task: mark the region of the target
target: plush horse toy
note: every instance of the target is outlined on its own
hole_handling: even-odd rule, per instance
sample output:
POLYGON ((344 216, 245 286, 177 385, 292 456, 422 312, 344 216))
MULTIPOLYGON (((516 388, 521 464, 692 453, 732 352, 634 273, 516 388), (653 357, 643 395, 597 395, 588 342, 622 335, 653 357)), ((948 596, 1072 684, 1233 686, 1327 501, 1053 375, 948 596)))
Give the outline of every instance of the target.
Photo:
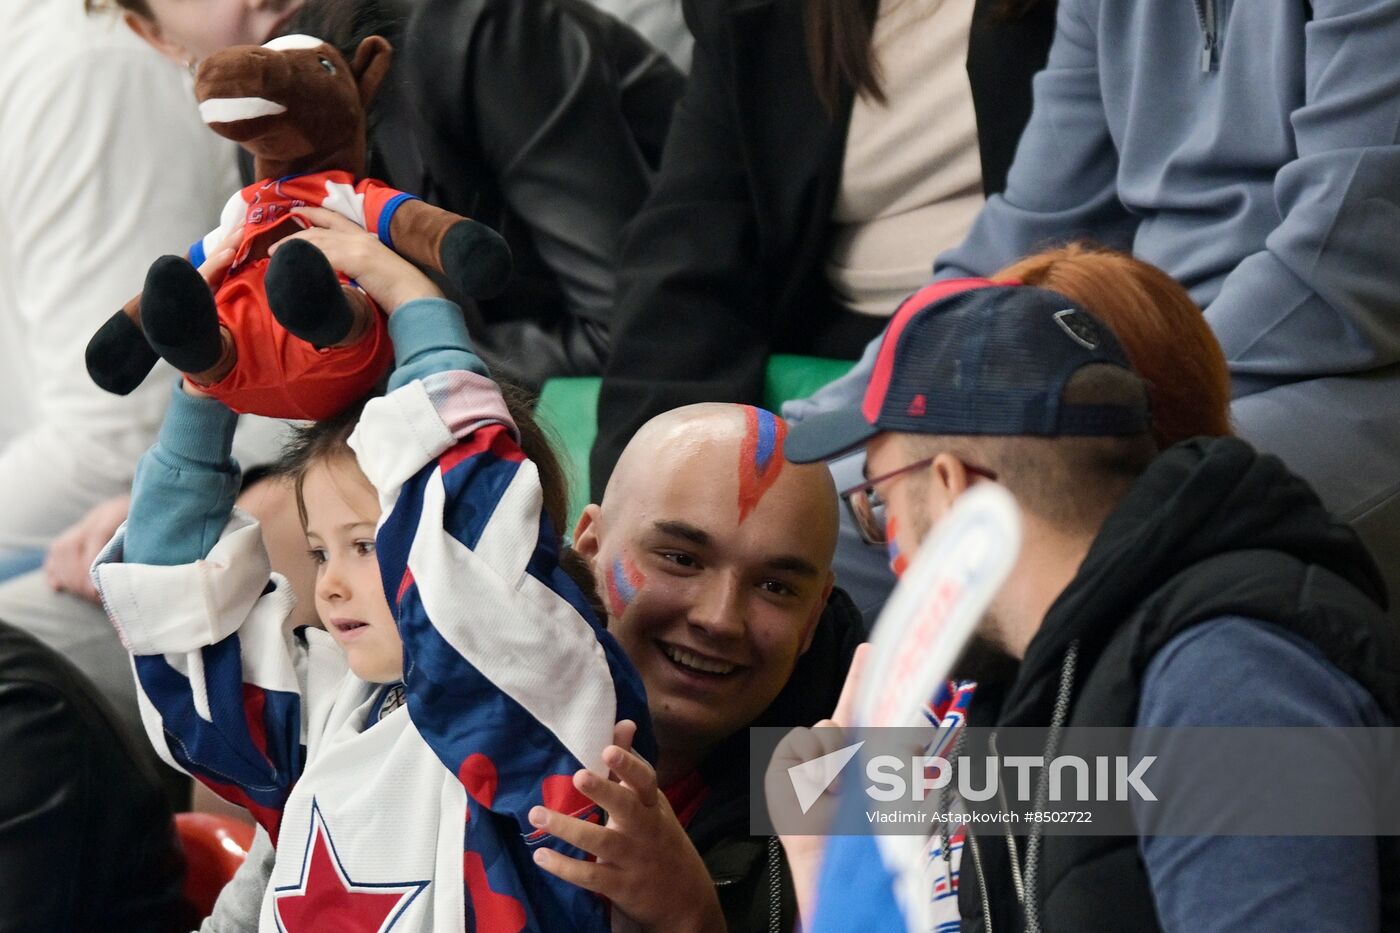
POLYGON ((366 178, 366 107, 388 71, 393 49, 381 36, 365 38, 349 64, 332 46, 312 37, 291 34, 258 47, 234 47, 204 60, 194 87, 203 119, 218 133, 252 152, 259 181, 234 194, 224 209, 219 227, 190 248, 187 257, 163 256, 149 268, 143 291, 109 319, 88 343, 86 358, 89 374, 101 388, 125 395, 142 382, 160 356, 234 410, 284 418, 322 419, 369 392, 393 362, 384 314, 310 242, 287 241, 269 258, 269 246, 309 225, 290 211, 297 206, 319 206, 343 214, 418 265, 444 274, 469 297, 491 297, 506 285, 512 264, 505 241, 487 227, 366 178), (230 270, 214 291, 195 268, 241 224, 243 229, 230 270))

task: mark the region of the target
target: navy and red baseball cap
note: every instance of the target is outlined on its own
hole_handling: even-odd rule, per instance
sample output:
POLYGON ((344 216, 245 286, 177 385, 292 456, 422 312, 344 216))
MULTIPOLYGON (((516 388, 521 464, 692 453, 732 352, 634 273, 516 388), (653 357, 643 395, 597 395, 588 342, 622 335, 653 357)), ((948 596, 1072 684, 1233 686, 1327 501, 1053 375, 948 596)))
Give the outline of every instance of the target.
POLYGON ((884 335, 861 406, 812 416, 792 426, 783 445, 786 458, 797 464, 829 459, 856 448, 881 432, 971 436, 1123 436, 1151 430, 1147 399, 1136 405, 1096 405, 1065 403, 1061 398, 1067 382, 1085 365, 1104 364, 1131 369, 1123 349, 1107 326, 1064 296, 1050 290, 983 279, 956 279, 930 284, 905 301, 892 318, 884 335))

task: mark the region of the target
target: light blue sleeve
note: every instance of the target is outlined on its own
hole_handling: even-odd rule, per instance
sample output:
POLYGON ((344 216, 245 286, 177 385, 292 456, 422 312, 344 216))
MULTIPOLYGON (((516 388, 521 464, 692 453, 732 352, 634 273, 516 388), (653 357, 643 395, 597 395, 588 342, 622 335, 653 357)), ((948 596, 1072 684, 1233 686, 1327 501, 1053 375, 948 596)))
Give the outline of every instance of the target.
POLYGON ((132 498, 122 559, 129 563, 176 566, 205 558, 218 540, 230 516, 240 485, 240 470, 230 453, 238 415, 216 399, 187 395, 178 381, 156 442, 138 463, 132 489, 132 498))
POLYGON ((867 834, 833 835, 828 838, 820 869, 815 910, 807 928, 812 933, 842 933, 859 929, 867 933, 902 933, 908 928, 895 894, 895 880, 885 866, 874 836, 867 834))
POLYGON ((859 406, 866 390, 883 335, 868 343, 861 357, 848 373, 826 385, 807 398, 788 401, 782 405, 781 414, 789 423, 796 423, 812 415, 859 406))
POLYGON ((1035 251, 1052 244, 1088 237, 1104 245, 1130 250, 1137 221, 1121 204, 1117 190, 1118 152, 1110 133, 1101 89, 1096 26, 1098 3, 1120 0, 1060 0, 1055 33, 1046 67, 1033 80, 1033 111, 1018 145, 1004 192, 989 198, 963 242, 937 259, 934 278, 986 276, 1035 251))
MULTIPOLYGON (((285 803, 305 764, 305 688, 311 665, 303 638, 288 638, 285 621, 296 599, 272 571, 257 524, 247 515, 230 521, 241 475, 230 453, 237 414, 215 398, 190 396, 177 384, 158 438, 137 467, 129 519, 92 571, 106 611, 132 656, 138 691, 154 713, 145 719, 148 737, 163 759, 205 784, 219 797, 247 809, 275 840, 285 803)), ((315 664, 333 678, 343 674, 343 654, 315 664)))
MULTIPOLYGON (((1376 839, 1369 837, 1144 836, 1139 843, 1164 933, 1272 933, 1279 930, 1306 930, 1310 933, 1366 933, 1379 929, 1379 869, 1376 839)), ((1387 724, 1376 702, 1359 684, 1326 661, 1314 647, 1266 623, 1234 616, 1197 625, 1173 639, 1154 657, 1145 674, 1137 723, 1138 727, 1233 726, 1359 727, 1387 724)), ((1163 794, 1154 818, 1166 825, 1170 820, 1171 796, 1163 794)), ((1357 798, 1368 793, 1366 776, 1357 774, 1357 798)), ((1178 805, 1190 808, 1191 801, 1183 798, 1178 805)))
POLYGON ((395 352, 395 367, 388 384, 389 392, 417 379, 421 379, 438 372, 465 370, 489 377, 486 366, 471 350, 471 343, 461 309, 454 303, 444 298, 420 298, 403 304, 389 316, 388 329, 395 352))

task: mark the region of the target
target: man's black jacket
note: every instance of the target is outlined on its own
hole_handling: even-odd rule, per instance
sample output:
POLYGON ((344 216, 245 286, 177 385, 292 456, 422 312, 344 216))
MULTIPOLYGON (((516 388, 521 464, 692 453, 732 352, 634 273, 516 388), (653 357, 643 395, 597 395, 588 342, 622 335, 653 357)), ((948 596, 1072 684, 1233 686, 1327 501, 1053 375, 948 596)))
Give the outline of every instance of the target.
MULTIPOLYGON (((1327 513, 1310 487, 1271 456, 1259 454, 1241 440, 1199 439, 1167 450, 1141 476, 1105 522, 1073 580, 1050 607, 995 715, 996 726, 1047 726, 1063 715, 1063 725, 1123 727, 1135 724, 1145 672, 1160 649, 1193 626, 1230 616, 1252 619, 1311 643, 1328 662, 1368 691, 1391 723, 1400 723, 1400 633, 1383 612, 1388 598, 1374 561, 1349 527, 1327 513)), ((1103 933, 1162 929, 1136 836, 1046 835, 1040 842, 1035 883, 1025 881, 1025 898, 1034 898, 1043 930, 1103 933)), ((1026 922, 1004 834, 979 831, 979 849, 964 848, 959 901, 963 931, 1020 931, 1026 922), (983 917, 983 890, 993 916, 983 917)), ((1383 930, 1400 929, 1400 838, 1377 838, 1383 930)), ((990 726, 987 708, 976 698, 968 721, 990 726)), ((1017 845, 1023 878, 1031 857, 1024 839, 1017 845)), ((1198 686, 1205 698, 1231 685, 1203 683, 1198 686)))

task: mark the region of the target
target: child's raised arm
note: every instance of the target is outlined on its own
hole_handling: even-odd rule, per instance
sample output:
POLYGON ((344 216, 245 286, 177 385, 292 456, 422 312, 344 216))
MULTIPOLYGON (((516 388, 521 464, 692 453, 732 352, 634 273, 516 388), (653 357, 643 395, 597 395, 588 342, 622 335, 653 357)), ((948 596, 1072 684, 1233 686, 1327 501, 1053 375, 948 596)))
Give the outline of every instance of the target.
MULTIPOLYGON (((584 816, 596 806, 573 787, 573 775, 584 766, 606 777, 602 756, 619 718, 649 724, 640 677, 557 561, 559 536, 545 517, 538 471, 524 455, 504 399, 471 347, 461 311, 416 270, 373 239, 316 210, 298 210, 320 226, 302 233, 361 285, 390 315, 388 325, 397 360, 387 396, 369 402, 350 441, 362 471, 378 491, 382 511, 376 545, 385 592, 402 634, 408 712, 419 733, 467 791, 469 816, 465 842, 469 885, 475 867, 493 891, 510 890, 521 865, 497 850, 499 836, 471 827, 494 816, 531 847, 545 845, 576 855, 579 851, 531 826, 527 815, 536 804, 584 816)), ((586 891, 529 867, 539 894, 529 898, 539 929, 607 928, 602 901, 586 891)))
POLYGON ((93 574, 105 608, 134 659, 142 717, 154 746, 165 760, 200 780, 221 796, 248 809, 275 839, 283 805, 304 761, 303 687, 312 667, 328 678, 344 673, 332 651, 319 653, 314 664, 282 625, 296 602, 288 581, 272 572, 257 521, 233 508, 240 473, 229 452, 237 416, 215 399, 194 396, 177 387, 157 441, 138 464, 129 518, 97 560, 93 574))
MULTIPOLYGON (((403 637, 409 713, 422 736, 465 787, 474 806, 506 816, 529 845, 565 846, 531 827, 527 814, 536 804, 581 815, 594 804, 574 789, 571 776, 582 766, 607 775, 601 759, 618 719, 645 716, 640 680, 616 644, 593 616, 578 588, 558 564, 558 535, 543 515, 540 482, 534 464, 523 456, 502 396, 470 349, 459 309, 442 299, 421 299, 398 308, 388 322, 398 365, 387 397, 370 402, 351 441, 363 471, 380 492, 382 516, 376 544, 386 588, 403 637)), ((562 920, 601 911, 600 905, 579 889, 541 874, 562 920)))

